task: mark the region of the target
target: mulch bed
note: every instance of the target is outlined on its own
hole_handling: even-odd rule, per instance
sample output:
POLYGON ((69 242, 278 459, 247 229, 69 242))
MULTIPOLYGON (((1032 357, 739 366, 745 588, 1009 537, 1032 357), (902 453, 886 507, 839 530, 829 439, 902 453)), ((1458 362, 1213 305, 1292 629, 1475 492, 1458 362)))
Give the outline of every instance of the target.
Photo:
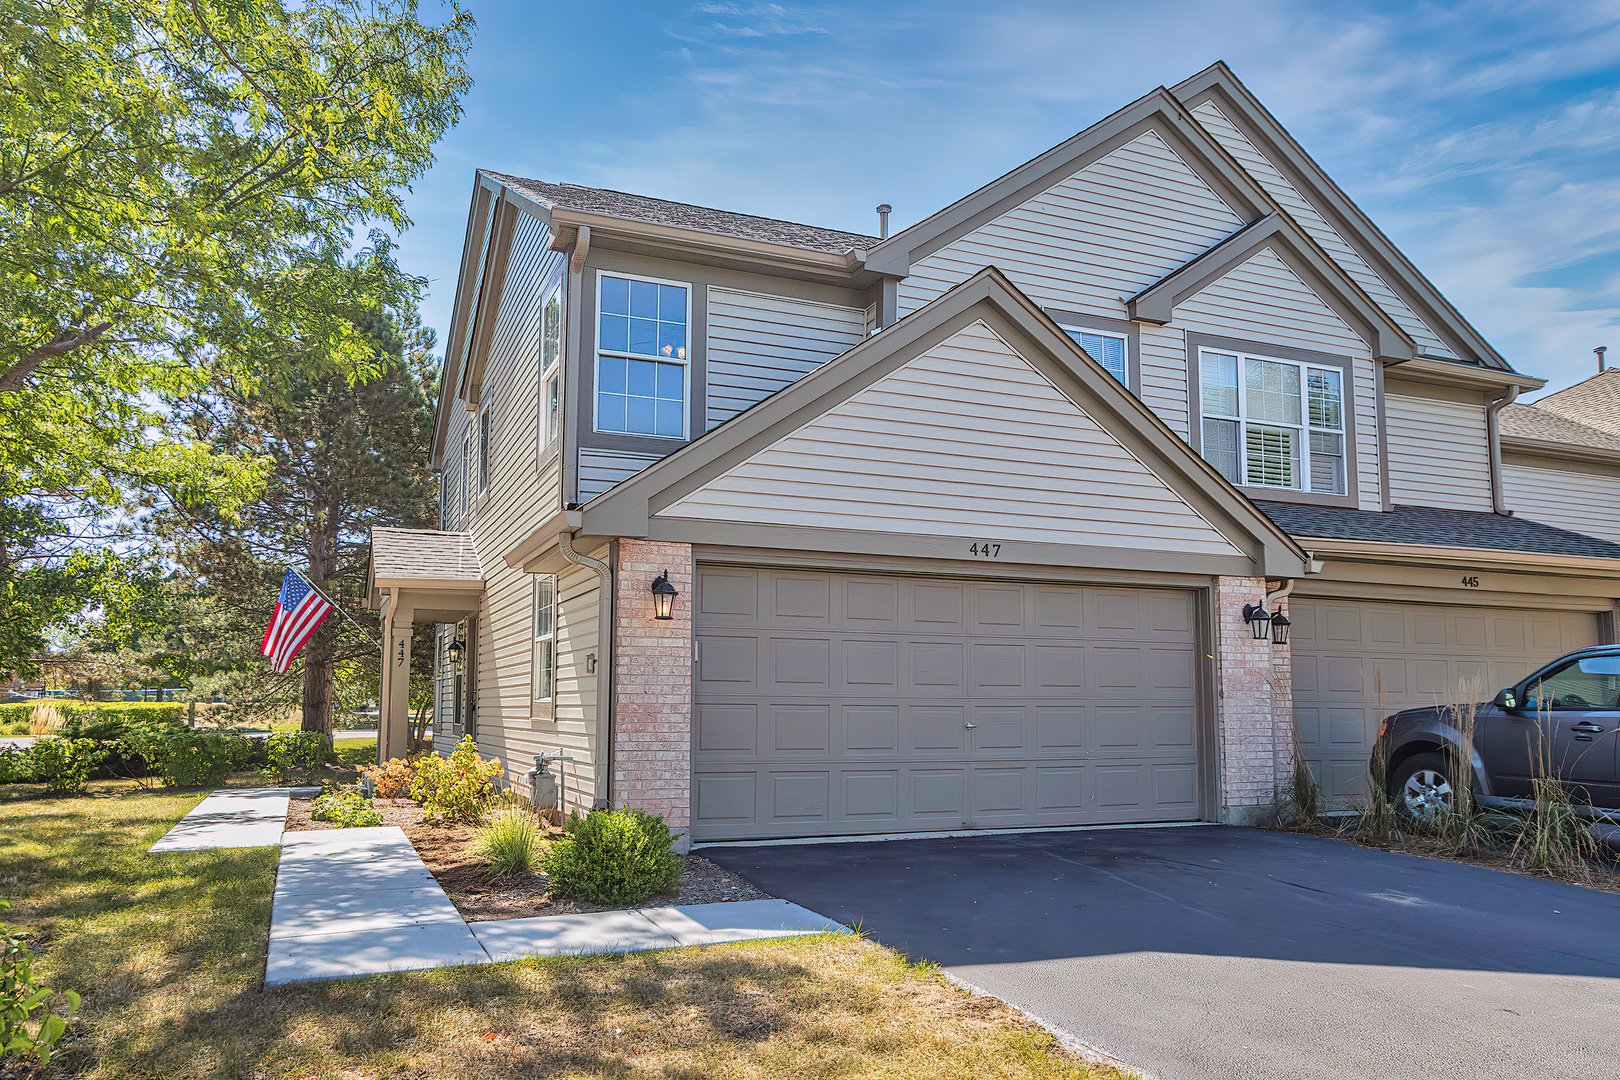
MULTIPOLYGON (((593 904, 549 894, 543 874, 533 873, 500 878, 487 875, 484 864, 467 853, 479 827, 465 824, 431 824, 424 822, 421 807, 409 799, 373 799, 384 826, 399 826, 465 920, 469 922, 614 910, 614 906, 593 904)), ((641 902, 636 906, 701 904, 772 898, 742 878, 697 855, 689 855, 677 890, 641 902)), ((292 798, 285 828, 290 831, 330 829, 335 825, 310 820, 310 798, 292 798)), ((552 836, 560 836, 562 831, 551 828, 552 836)))

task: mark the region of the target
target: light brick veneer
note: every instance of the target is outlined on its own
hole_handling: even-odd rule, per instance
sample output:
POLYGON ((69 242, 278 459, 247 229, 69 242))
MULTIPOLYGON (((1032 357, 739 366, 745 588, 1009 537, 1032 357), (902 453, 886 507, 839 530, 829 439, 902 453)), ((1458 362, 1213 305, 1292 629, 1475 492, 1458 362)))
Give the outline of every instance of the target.
POLYGON ((1256 823, 1269 816, 1292 768, 1292 695, 1289 647, 1273 645, 1269 638, 1257 641, 1241 616, 1245 603, 1264 604, 1266 582, 1256 578, 1224 577, 1217 580, 1215 592, 1217 635, 1217 705, 1221 798, 1224 820, 1235 823, 1256 823))
MULTIPOLYGON (((690 825, 691 797, 692 651, 693 558, 690 545, 621 539, 615 583, 613 750, 611 759, 613 804, 662 814, 672 830, 685 833, 690 825), (665 570, 678 592, 670 621, 653 619, 650 583, 665 570)), ((690 841, 684 836, 679 844, 684 850, 690 841)))

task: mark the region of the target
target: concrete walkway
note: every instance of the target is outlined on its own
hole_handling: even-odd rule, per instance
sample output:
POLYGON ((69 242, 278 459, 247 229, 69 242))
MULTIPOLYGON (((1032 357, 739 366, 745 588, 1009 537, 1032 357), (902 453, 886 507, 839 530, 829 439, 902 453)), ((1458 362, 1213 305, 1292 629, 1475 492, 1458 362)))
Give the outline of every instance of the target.
POLYGON ((845 930, 841 925, 784 900, 767 900, 465 923, 399 827, 378 827, 285 833, 274 896, 265 982, 267 986, 539 956, 581 955, 709 944, 845 930))
POLYGON ((284 788, 221 789, 206 797, 149 849, 148 853, 273 846, 281 844, 290 797, 294 794, 318 789, 284 788))

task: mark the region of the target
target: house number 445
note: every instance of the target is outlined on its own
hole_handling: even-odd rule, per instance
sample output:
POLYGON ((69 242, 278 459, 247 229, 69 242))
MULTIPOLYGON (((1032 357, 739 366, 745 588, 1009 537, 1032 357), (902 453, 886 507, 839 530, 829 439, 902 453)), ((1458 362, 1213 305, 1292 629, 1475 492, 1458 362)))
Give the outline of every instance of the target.
POLYGON ((985 542, 976 542, 970 548, 970 552, 974 557, 991 558, 999 558, 1001 543, 985 542))

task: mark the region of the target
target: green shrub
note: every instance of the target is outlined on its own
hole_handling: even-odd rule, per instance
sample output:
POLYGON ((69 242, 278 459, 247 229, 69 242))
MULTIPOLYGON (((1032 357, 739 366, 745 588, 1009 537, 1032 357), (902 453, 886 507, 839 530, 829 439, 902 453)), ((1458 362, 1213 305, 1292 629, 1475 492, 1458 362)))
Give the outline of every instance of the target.
POLYGON ((409 797, 416 773, 416 759, 392 758, 380 765, 373 764, 362 768, 360 773, 370 782, 374 797, 391 799, 409 797))
POLYGON ((311 819, 319 821, 330 822, 341 828, 364 827, 380 825, 382 818, 369 799, 354 789, 332 789, 325 792, 314 800, 311 810, 311 819))
POLYGON ((486 862, 490 873, 500 876, 531 872, 535 869, 541 845, 542 835, 536 816, 525 807, 513 806, 492 813, 472 846, 472 854, 486 862))
POLYGON ((671 850, 675 838, 660 816, 626 808, 616 811, 594 810, 582 818, 576 813, 569 818, 566 835, 540 855, 538 862, 552 892, 604 904, 629 904, 675 888, 684 867, 683 860, 671 850))
MULTIPOLYGON (((188 703, 179 702, 87 702, 61 698, 39 699, 47 701, 63 714, 67 722, 67 731, 75 736, 100 737, 93 730, 97 724, 112 722, 125 723, 140 721, 183 725, 187 719, 188 703)), ((0 703, 0 729, 13 730, 18 734, 26 734, 37 701, 0 703)))
POLYGON ((37 782, 39 778, 36 769, 34 753, 31 747, 11 747, 0 748, 0 784, 37 782))
POLYGON ((92 769, 107 756, 108 750, 94 740, 78 738, 48 737, 37 740, 32 749, 33 764, 35 775, 57 792, 70 793, 82 790, 92 769))
MULTIPOLYGON (((39 986, 32 970, 33 954, 26 944, 24 931, 18 927, 0 924, 0 1058, 31 1058, 42 1067, 48 1063, 52 1048, 65 1032, 68 1021, 80 1006, 80 996, 74 991, 64 991, 69 1008, 62 1014, 47 1011, 36 1020, 31 1019, 33 1014, 44 1008, 54 992, 46 987, 39 986)), ((10 907, 6 901, 0 901, 0 911, 10 907)))
POLYGON ((191 732, 163 738, 158 745, 156 766, 166 786, 177 787, 211 786, 220 784, 235 770, 247 762, 252 752, 252 746, 246 738, 238 735, 215 732, 191 732))
POLYGON ((432 754, 426 755, 417 762, 417 772, 411 786, 411 797, 422 805, 425 819, 432 821, 478 822, 483 820, 488 800, 496 789, 496 782, 502 771, 499 759, 481 759, 472 736, 465 736, 448 757, 432 754))
POLYGON ((331 741, 324 733, 311 731, 289 731, 272 734, 266 741, 267 777, 278 779, 284 782, 290 779, 295 770, 313 770, 324 765, 331 750, 331 741))

